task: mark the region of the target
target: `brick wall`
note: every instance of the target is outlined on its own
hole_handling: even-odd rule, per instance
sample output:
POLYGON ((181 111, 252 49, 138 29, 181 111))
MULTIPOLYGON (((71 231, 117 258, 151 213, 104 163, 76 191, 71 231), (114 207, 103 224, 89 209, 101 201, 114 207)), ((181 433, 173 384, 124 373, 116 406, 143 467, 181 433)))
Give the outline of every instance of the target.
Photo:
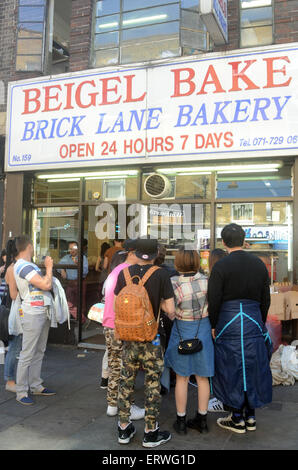
POLYGON ((279 44, 283 43, 294 42, 298 42, 298 0, 275 0, 275 43, 279 44))
POLYGON ((91 46, 93 2, 92 0, 72 0, 72 7, 71 29, 70 38, 70 71, 75 71, 88 69, 89 65, 91 46))

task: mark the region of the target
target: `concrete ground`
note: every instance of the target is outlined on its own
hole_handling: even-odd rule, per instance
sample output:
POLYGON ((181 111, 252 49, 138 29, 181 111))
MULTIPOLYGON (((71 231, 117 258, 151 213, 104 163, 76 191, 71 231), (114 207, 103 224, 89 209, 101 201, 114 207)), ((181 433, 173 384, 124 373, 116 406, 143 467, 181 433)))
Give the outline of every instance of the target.
MULTIPOLYGON (((36 405, 27 407, 16 402, 14 393, 5 391, 3 376, 3 365, 0 365, 0 450, 139 450, 143 449, 142 444, 144 421, 135 422, 137 433, 129 445, 122 446, 117 443, 117 419, 106 416, 106 391, 99 388, 99 380, 103 351, 84 350, 71 346, 63 346, 49 345, 43 362, 43 376, 46 386, 57 391, 57 395, 50 397, 34 397, 36 405)), ((209 433, 202 435, 190 429, 186 436, 177 435, 172 427, 175 416, 174 389, 162 401, 160 420, 160 428, 172 432, 172 440, 157 449, 165 450, 298 450, 298 386, 297 381, 294 386, 276 386, 273 390, 273 402, 268 406, 257 411, 257 431, 239 435, 219 428, 215 420, 222 415, 218 413, 209 413, 209 433)), ((196 410, 196 388, 189 385, 188 415, 192 416, 196 410)), ((136 393, 136 405, 143 406, 143 374, 139 373, 137 378, 136 393)))

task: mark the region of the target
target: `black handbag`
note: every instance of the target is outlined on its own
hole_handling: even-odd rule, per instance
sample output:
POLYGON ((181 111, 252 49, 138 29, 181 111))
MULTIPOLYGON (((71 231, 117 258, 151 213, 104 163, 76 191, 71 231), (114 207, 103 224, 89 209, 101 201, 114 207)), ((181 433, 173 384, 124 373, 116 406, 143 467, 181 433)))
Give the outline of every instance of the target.
MULTIPOLYGON (((183 340, 180 333, 178 326, 178 322, 176 321, 177 330, 179 335, 180 339, 178 346, 178 353, 183 355, 187 355, 192 354, 199 352, 203 349, 203 345, 201 341, 198 337, 199 329, 200 326, 201 316, 199 320, 197 332, 194 338, 188 339, 183 340)), ((205 305, 205 302, 202 310, 202 314, 203 313, 205 305)))

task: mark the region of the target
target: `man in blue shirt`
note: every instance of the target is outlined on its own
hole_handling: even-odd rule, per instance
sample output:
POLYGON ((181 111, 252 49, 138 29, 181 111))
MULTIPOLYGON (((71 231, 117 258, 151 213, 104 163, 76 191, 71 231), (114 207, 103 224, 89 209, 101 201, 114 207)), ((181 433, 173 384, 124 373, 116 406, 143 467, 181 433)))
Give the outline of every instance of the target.
MULTIPOLYGON (((77 320, 78 294, 78 268, 75 269, 63 269, 59 270, 63 279, 67 280, 68 282, 65 290, 69 308, 70 314, 77 320)), ((71 265, 78 266, 78 246, 76 241, 70 241, 68 247, 69 253, 60 260, 60 264, 67 264, 71 265)), ((85 313, 86 307, 86 295, 85 290, 83 284, 83 294, 82 317, 82 324, 86 321, 85 313)), ((88 262, 87 257, 83 254, 83 279, 87 277, 88 271, 88 262)))
MULTIPOLYGON (((69 253, 63 257, 60 261, 60 264, 68 264, 77 266, 78 264, 78 247, 77 243, 73 241, 74 242, 69 242, 68 249, 69 253)), ((64 279, 71 280, 77 280, 78 273, 77 269, 64 269, 60 270, 62 278, 64 279)), ((87 277, 88 271, 88 261, 85 255, 83 255, 83 278, 87 277)))

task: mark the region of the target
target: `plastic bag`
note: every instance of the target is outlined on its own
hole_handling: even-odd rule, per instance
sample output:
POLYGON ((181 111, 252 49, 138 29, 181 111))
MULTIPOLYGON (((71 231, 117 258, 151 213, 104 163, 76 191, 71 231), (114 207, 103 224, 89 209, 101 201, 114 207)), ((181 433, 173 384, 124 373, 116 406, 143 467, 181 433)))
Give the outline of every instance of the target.
POLYGON ((296 349, 295 345, 289 346, 280 345, 278 349, 272 356, 270 363, 271 371, 272 373, 273 385, 294 385, 296 380, 298 380, 298 353, 296 349))
POLYGON ((266 323, 266 327, 270 336, 271 340, 273 344, 273 352, 275 352, 279 347, 281 343, 282 335, 282 325, 280 320, 278 320, 278 317, 273 315, 268 315, 266 323))

